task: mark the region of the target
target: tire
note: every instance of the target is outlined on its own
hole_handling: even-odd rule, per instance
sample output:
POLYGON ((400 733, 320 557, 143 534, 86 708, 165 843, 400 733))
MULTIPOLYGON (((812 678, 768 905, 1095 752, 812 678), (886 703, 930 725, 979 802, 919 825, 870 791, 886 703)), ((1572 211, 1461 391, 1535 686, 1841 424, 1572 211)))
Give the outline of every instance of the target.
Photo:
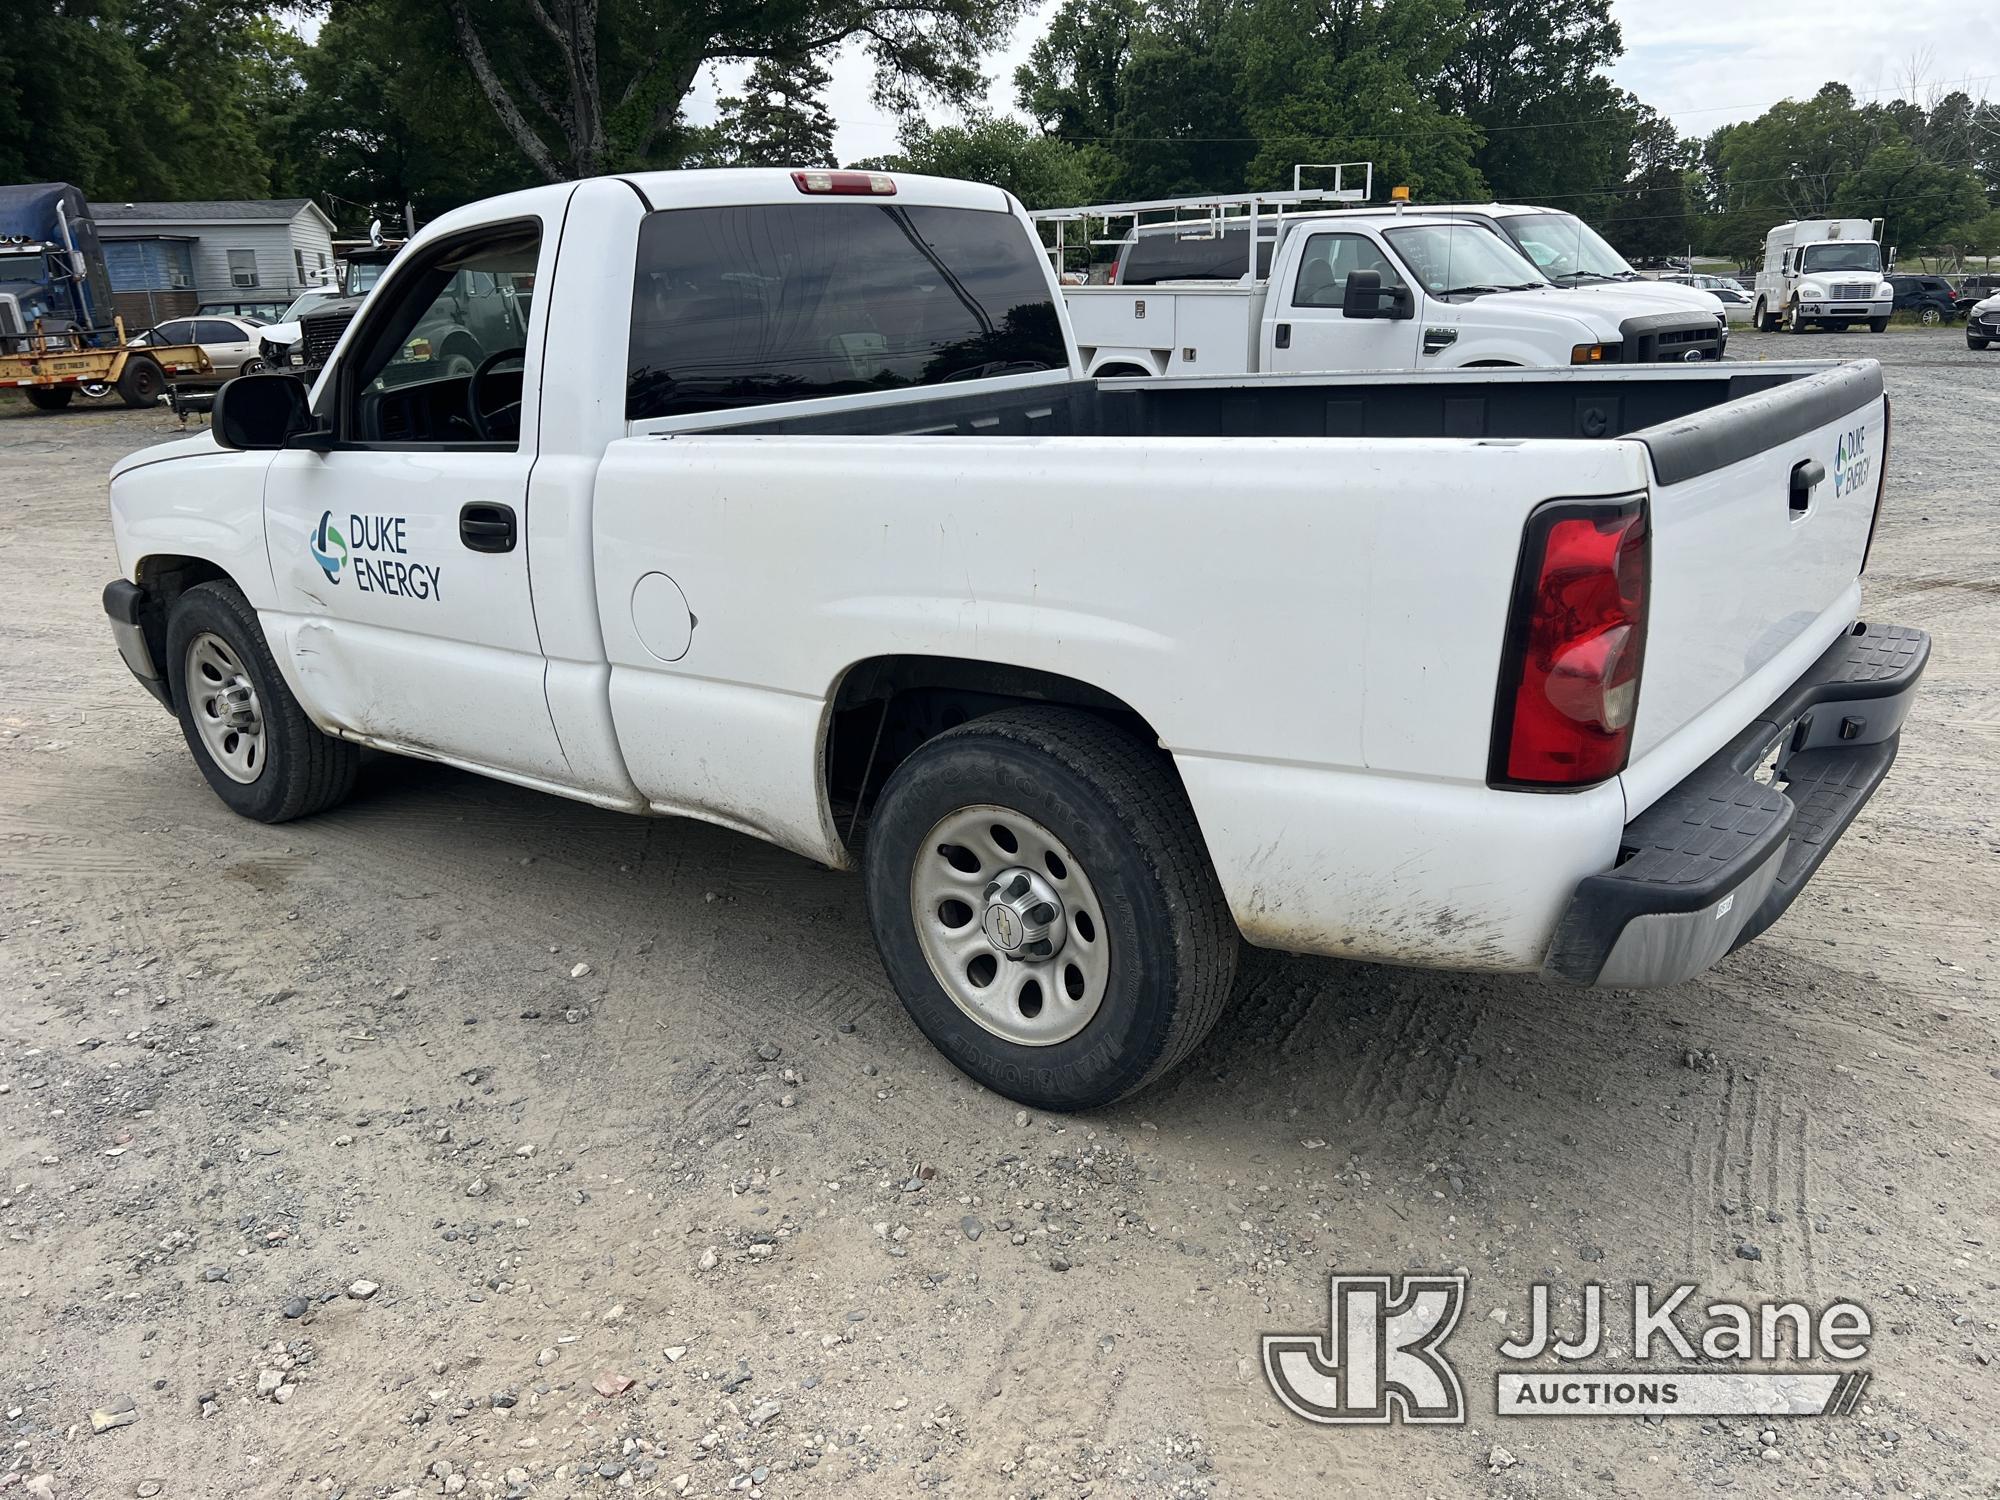
POLYGON ((1946 320, 1942 311, 1934 304, 1926 304, 1919 313, 1919 322, 1925 326, 1938 326, 1946 320))
POLYGON ((237 375, 247 375, 265 372, 268 367, 264 359, 252 357, 241 364, 237 371, 237 375))
POLYGON ((1760 297, 1754 305, 1752 318, 1755 329, 1762 333, 1772 333, 1779 330, 1779 318, 1768 312, 1766 302, 1760 297))
POLYGON ((891 776, 871 818, 863 862, 869 920, 890 979, 915 1023, 948 1059, 984 1087, 1033 1107, 1059 1111, 1088 1110, 1128 1096, 1170 1071, 1205 1037, 1219 1016, 1233 983, 1239 940, 1186 796, 1161 753, 1102 719, 1068 709, 1030 706, 972 720, 921 745, 891 776), (960 818, 1020 833, 1018 855, 1057 887, 1064 944, 1041 970, 997 956, 992 911, 974 907, 992 895, 988 879, 1010 868, 997 835, 975 829, 976 847, 932 843, 960 818), (988 951, 965 966, 991 961, 992 1021, 978 1020, 941 980, 932 960, 939 941, 919 935, 918 919, 937 897, 917 890, 941 880, 968 895, 959 932, 988 951), (1084 992, 1079 1001, 1051 993, 1028 1020, 1026 979, 1039 971, 1084 992), (976 869, 954 877, 945 871, 947 847, 972 856, 976 869), (1058 843, 1069 860, 1034 859, 1027 847, 1039 834, 1049 855, 1058 843), (1046 1039, 1019 1041, 1002 1033, 1040 1025, 1046 1039), (1092 966, 1097 977, 1086 986, 1073 959, 1092 966), (999 987, 1023 986, 1011 1002, 999 987))
POLYGON ((148 355, 136 354, 128 357, 116 385, 117 392, 122 403, 129 408, 143 408, 157 405, 166 389, 166 379, 160 365, 148 355))
POLYGON ((1788 333, 1795 335, 1803 335, 1807 330, 1807 325, 1800 303, 1795 300, 1787 306, 1785 317, 1785 328, 1788 333))
MULTIPOLYGON (((175 604, 168 620, 165 666, 188 747, 212 789, 234 812, 263 823, 280 823, 323 811, 344 800, 352 790, 360 752, 357 746, 321 733, 307 718, 279 671, 251 606, 233 583, 211 581, 186 590, 175 604), (220 699, 205 699, 189 682, 199 668, 191 658, 199 650, 211 663, 217 653, 240 671, 240 682, 250 690, 260 746, 247 781, 230 772, 210 742, 220 699)), ((203 681, 213 685, 227 679, 205 674, 203 681)))
POLYGON ((1886 317, 1869 319, 1869 326, 1872 332, 1879 334, 1887 331, 1890 324, 1890 319, 1886 317))
POLYGON ((1982 337, 1978 338, 1968 335, 1967 340, 1968 348, 1976 351, 1985 350, 1989 345, 1990 340, 1982 337))
POLYGON ((69 407, 75 395, 75 386, 54 386, 50 387, 27 387, 24 392, 30 404, 39 410, 50 412, 63 410, 69 407))

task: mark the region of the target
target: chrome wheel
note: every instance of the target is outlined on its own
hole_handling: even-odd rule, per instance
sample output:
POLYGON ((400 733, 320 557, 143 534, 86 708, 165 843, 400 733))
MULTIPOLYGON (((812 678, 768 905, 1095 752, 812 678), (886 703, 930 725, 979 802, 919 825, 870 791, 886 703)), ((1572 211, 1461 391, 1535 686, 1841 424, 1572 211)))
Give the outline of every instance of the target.
POLYGON ((1926 326, 1935 326, 1943 322, 1943 315, 1940 309, 1933 305, 1927 305, 1920 311, 1920 322, 1926 326))
POLYGON ((212 761, 232 780, 247 785, 256 782, 266 763, 265 726, 255 687, 231 646, 220 635, 206 631, 190 641, 185 660, 184 689, 199 736, 212 761))
POLYGON ((911 914, 921 949, 938 983, 966 1015, 995 1036, 1020 1045, 1047 1046, 1072 1038, 1095 1016, 1105 996, 1110 958, 1101 909, 1089 877, 1061 842, 1035 819, 993 804, 958 809, 937 822, 919 847, 911 876, 911 914))

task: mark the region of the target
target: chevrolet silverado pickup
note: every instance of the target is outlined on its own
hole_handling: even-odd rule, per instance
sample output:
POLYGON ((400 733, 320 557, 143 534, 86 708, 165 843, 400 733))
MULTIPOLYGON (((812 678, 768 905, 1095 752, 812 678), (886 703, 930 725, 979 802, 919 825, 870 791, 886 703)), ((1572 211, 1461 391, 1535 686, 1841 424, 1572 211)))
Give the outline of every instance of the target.
POLYGON ((1923 633, 1860 617, 1861 577, 1882 496, 1889 413, 1874 361, 1100 381, 1084 376, 1058 285, 1020 205, 998 188, 901 174, 735 170, 636 174, 541 187, 450 212, 412 241, 347 328, 313 388, 286 372, 239 377, 220 392, 211 432, 135 452, 113 470, 110 505, 121 572, 104 599, 121 656, 178 722, 202 777, 238 814, 272 823, 330 809, 350 793, 362 746, 420 757, 629 813, 698 817, 862 875, 866 922, 915 1024, 974 1079, 1041 1108, 1090 1108, 1138 1090, 1187 1056, 1227 1003, 1241 941, 1305 953, 1621 987, 1685 982, 1778 920, 1889 769, 1929 648, 1923 633), (518 295, 522 341, 455 370, 418 330, 474 278, 518 295))

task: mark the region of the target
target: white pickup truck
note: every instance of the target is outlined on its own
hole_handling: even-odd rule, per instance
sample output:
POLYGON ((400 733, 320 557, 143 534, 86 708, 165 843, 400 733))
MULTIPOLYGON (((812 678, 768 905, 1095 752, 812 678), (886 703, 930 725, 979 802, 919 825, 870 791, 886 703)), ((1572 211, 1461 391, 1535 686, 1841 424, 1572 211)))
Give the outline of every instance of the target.
MULTIPOLYGON (((1698 361, 1723 357, 1728 326, 1714 298, 1650 282, 1556 284, 1486 215, 1438 210, 1344 209, 1140 225, 1121 248, 1110 285, 1066 286, 1065 295, 1086 373, 1107 376, 1181 376, 1698 361), (1253 235, 1259 248, 1254 272, 1248 255, 1253 235)), ((1054 211, 1095 215, 1105 209, 1054 211)))
POLYGON ((897 174, 717 170, 638 174, 538 188, 448 213, 412 242, 345 332, 312 392, 292 374, 242 376, 222 389, 211 433, 140 450, 114 469, 110 507, 122 576, 104 591, 117 647, 140 681, 178 716, 196 765, 231 809, 268 822, 324 811, 349 795, 361 746, 427 758, 619 811, 700 817, 864 876, 867 915, 893 985, 919 1026, 971 1077, 1038 1107, 1088 1108, 1133 1092, 1185 1057, 1227 1003, 1239 945, 1624 987, 1685 981, 1776 920, 1888 770, 1929 649, 1922 632, 1858 620, 1861 574, 1881 497, 1888 412, 1874 362, 1104 382, 1083 376, 1053 275, 1018 204, 996 188, 897 174), (417 330, 466 275, 502 281, 525 308, 525 344, 453 374, 417 330))

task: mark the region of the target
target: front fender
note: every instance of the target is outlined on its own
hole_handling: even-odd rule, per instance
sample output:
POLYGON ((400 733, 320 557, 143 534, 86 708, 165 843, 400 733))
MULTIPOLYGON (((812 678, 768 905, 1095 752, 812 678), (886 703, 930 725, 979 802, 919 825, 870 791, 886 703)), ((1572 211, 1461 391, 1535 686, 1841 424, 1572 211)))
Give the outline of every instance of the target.
POLYGON ((206 437, 145 450, 119 463, 110 485, 110 513, 119 566, 124 576, 138 582, 149 558, 201 559, 230 577, 256 609, 273 609, 276 601, 264 532, 263 489, 272 454, 227 451, 206 437))

